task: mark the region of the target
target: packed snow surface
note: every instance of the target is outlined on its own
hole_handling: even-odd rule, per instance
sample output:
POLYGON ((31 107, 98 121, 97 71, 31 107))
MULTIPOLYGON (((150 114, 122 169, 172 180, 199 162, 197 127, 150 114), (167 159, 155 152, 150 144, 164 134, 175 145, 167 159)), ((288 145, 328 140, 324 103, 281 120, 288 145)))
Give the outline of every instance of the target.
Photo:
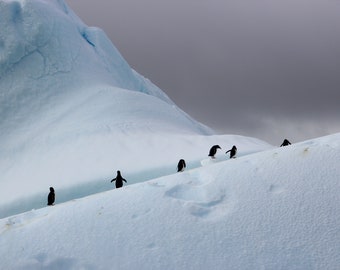
MULTIPOLYGON (((225 160, 221 156, 202 167, 178 173, 71 201, 9 217, 0 220, 0 239, 1 269, 170 269, 339 269, 340 255, 340 218, 339 185, 340 134, 331 136, 225 160)), ((57 190, 57 197, 63 192, 57 190)))

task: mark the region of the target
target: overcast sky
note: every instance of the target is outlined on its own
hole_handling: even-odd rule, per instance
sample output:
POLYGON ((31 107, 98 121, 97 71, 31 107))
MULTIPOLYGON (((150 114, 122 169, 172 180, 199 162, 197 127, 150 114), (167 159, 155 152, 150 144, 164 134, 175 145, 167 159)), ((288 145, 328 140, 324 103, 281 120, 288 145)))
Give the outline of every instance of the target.
POLYGON ((340 132, 340 0, 133 0, 66 0, 69 5, 87 25, 99 27, 103 29, 130 65, 134 69, 157 85, 180 107, 197 120, 215 129, 218 133, 243 135, 260 138, 276 145, 280 144, 284 138, 288 138, 292 143, 333 133, 340 132))

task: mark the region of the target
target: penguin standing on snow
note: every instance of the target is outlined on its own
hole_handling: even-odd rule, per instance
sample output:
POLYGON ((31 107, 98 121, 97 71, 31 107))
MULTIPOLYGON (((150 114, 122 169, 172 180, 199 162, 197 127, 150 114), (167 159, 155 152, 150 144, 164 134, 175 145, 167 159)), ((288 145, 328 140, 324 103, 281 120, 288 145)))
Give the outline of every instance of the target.
POLYGON ((284 139, 283 143, 279 146, 281 147, 291 145, 291 143, 286 139, 284 139))
POLYGON ((114 181, 116 181, 116 185, 115 183, 116 188, 121 188, 123 185, 123 181, 126 182, 127 182, 121 175, 120 171, 118 169, 116 178, 112 179, 111 182, 112 183, 114 181))
POLYGON ((230 153, 230 158, 236 158, 237 148, 235 145, 231 148, 233 149, 231 149, 226 152, 226 155, 229 151, 230 153))
POLYGON ((54 205, 55 199, 55 192, 53 187, 50 187, 50 193, 48 195, 47 201, 48 201, 47 205, 54 205))
POLYGON ((186 164, 184 159, 180 159, 178 163, 177 170, 177 172, 183 172, 186 167, 186 164))
POLYGON ((209 152, 209 155, 207 155, 213 159, 215 158, 215 155, 217 151, 217 149, 221 149, 222 148, 218 145, 213 145, 215 146, 212 146, 209 152))

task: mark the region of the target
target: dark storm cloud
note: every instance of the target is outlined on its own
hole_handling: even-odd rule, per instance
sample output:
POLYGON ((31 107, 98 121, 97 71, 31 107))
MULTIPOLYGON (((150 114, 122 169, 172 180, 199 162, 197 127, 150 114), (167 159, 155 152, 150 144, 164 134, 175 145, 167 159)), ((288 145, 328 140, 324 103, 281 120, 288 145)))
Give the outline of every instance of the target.
POLYGON ((213 0, 209 1, 191 0, 174 0, 170 1, 152 0, 99 0, 95 1, 81 0, 67 0, 70 6, 88 25, 101 27, 105 31, 130 65, 140 73, 149 78, 170 96, 174 102, 196 119, 221 132, 234 133, 261 138, 278 145, 284 137, 289 137, 293 142, 332 133, 340 132, 340 110, 338 104, 340 100, 340 2, 335 0, 282 0, 278 1, 266 0, 213 0))

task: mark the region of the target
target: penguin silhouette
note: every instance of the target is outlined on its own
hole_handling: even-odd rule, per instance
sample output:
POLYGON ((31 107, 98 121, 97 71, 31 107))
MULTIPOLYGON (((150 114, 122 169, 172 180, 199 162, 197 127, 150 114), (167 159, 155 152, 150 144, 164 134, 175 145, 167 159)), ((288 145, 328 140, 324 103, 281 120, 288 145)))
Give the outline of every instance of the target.
POLYGON ((177 172, 183 172, 186 167, 186 164, 184 159, 180 159, 177 166, 177 172))
POLYGON ((226 152, 226 155, 229 151, 230 153, 230 158, 236 158, 237 148, 235 145, 231 148, 233 149, 231 149, 226 152))
POLYGON ((48 201, 47 205, 53 205, 55 201, 55 192, 53 187, 50 187, 50 191, 48 195, 47 201, 48 201))
POLYGON ((280 146, 280 147, 285 146, 291 145, 291 143, 286 139, 285 138, 283 142, 280 146))
POLYGON ((222 148, 218 145, 213 145, 215 146, 212 146, 209 152, 209 155, 208 156, 214 159, 215 157, 215 155, 217 151, 217 149, 221 149, 222 148))
POLYGON ((121 188, 123 185, 123 181, 126 182, 127 182, 121 175, 120 171, 118 169, 116 178, 112 179, 111 182, 112 183, 113 181, 117 181, 116 182, 115 184, 116 188, 121 188))

